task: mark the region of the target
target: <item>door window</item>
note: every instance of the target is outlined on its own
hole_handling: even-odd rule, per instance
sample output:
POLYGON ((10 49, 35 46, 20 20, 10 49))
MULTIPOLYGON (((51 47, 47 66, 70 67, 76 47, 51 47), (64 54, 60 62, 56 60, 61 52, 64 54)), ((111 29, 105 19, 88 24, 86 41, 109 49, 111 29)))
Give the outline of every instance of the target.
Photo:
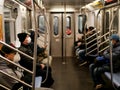
POLYGON ((56 16, 54 16, 53 25, 54 34, 56 37, 59 33, 59 18, 56 16))
POLYGON ((40 33, 45 33, 46 28, 45 27, 45 20, 44 16, 39 16, 39 29, 40 33))
POLYGON ((71 35, 72 32, 71 27, 71 17, 69 16, 67 17, 66 18, 66 25, 67 29, 66 27, 66 33, 67 35, 71 35))

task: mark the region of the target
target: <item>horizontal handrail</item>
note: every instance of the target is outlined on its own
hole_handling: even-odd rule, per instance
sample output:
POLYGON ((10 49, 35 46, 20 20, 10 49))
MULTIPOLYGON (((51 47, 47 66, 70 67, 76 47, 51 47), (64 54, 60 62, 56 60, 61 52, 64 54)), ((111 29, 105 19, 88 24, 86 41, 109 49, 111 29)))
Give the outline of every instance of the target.
POLYGON ((99 51, 98 53, 101 53, 102 52, 108 48, 110 47, 108 46, 106 46, 106 47, 99 51))
POLYGON ((104 37, 105 36, 111 34, 108 32, 106 33, 97 39, 100 39, 104 37))
POLYGON ((1 87, 7 90, 12 90, 7 87, 1 84, 0 83, 0 87, 1 87))
POLYGON ((99 47, 109 41, 109 39, 108 39, 103 42, 99 44, 99 47))
POLYGON ((92 50, 91 51, 86 53, 86 55, 88 55, 94 51, 98 49, 96 48, 92 50))
POLYGON ((99 33, 94 33, 94 34, 86 38, 86 40, 87 40, 93 37, 99 33))
POLYGON ((0 55, 0 59, 1 58, 5 60, 10 63, 14 64, 14 65, 19 67, 24 70, 32 74, 33 74, 33 72, 25 68, 14 62, 0 55))
POLYGON ((14 77, 15 76, 10 75, 5 72, 1 70, 0 69, 0 73, 1 73, 8 76, 9 77, 20 82, 29 87, 32 88, 32 85, 30 85, 19 79, 14 77))
MULTIPOLYGON (((94 30, 89 31, 90 34, 92 32, 97 30, 95 29, 97 28, 92 29, 94 30)), ((88 35, 88 33, 86 34, 84 35, 88 35)))
POLYGON ((27 57, 33 60, 34 58, 28 55, 17 49, 11 46, 0 40, 0 43, 3 44, 8 47, 14 50, 27 57))
POLYGON ((96 45, 98 44, 96 43, 90 46, 91 47, 86 48, 87 50, 91 48, 96 45))
POLYGON ((96 38, 86 43, 87 46, 89 44, 96 40, 98 39, 96 38))

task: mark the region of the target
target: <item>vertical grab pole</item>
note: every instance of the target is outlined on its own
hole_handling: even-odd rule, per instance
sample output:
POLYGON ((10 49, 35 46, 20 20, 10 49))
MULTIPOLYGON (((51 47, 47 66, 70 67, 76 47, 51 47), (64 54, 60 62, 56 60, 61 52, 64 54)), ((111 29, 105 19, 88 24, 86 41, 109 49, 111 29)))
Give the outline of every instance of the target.
MULTIPOLYGON (((64 14, 65 26, 65 30, 64 29, 63 27, 63 33, 64 37, 63 41, 64 45, 63 46, 65 47, 63 47, 65 50, 64 49, 65 52, 63 52, 63 58, 64 56, 65 54, 65 59, 64 57, 63 60, 62 64, 66 64, 66 35, 66 31, 65 33, 66 29, 66 3, 65 1, 64 8, 64 14)), ((64 25, 63 24, 63 26, 64 26, 64 25)))
POLYGON ((33 30, 35 30, 34 44, 34 53, 33 58, 34 56, 33 65, 33 70, 32 83, 32 90, 35 90, 35 83, 36 69, 36 63, 37 49, 37 34, 38 30, 36 30, 36 18, 35 9, 34 0, 31 0, 32 4, 32 26, 33 30))
MULTIPOLYGON (((109 40, 110 48, 110 60, 111 72, 111 78, 112 84, 114 87, 113 80, 113 65, 112 58, 113 60, 112 55, 112 45, 110 41, 109 40)), ((116 15, 117 15, 117 13, 119 10, 120 6, 118 6, 118 7, 115 14, 114 15, 110 23, 109 30, 109 38, 111 34, 112 33, 114 32, 111 32, 110 28, 111 29, 112 28, 112 24, 116 15)))

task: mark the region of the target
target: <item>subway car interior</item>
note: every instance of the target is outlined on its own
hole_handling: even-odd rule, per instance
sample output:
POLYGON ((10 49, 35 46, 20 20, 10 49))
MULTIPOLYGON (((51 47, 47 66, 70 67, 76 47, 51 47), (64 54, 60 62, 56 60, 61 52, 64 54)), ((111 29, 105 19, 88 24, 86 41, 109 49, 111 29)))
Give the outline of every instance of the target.
POLYGON ((120 15, 120 0, 0 0, 0 90, 120 90, 120 30, 120 21, 119 23, 120 15))

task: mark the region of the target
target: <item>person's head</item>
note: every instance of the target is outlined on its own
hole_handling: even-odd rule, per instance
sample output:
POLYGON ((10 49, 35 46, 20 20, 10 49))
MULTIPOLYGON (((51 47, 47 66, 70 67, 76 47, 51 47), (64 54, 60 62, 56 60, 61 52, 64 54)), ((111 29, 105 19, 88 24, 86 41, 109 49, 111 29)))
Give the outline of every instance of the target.
POLYGON ((89 31, 90 29, 90 31, 94 29, 93 25, 92 27, 91 25, 88 29, 89 31))
POLYGON ((114 45, 119 42, 120 39, 118 35, 116 34, 112 34, 110 38, 111 40, 113 45, 114 45))
POLYGON ((1 49, 1 55, 8 59, 12 61, 17 62, 20 60, 20 56, 17 52, 10 48, 4 45, 3 45, 1 49))
POLYGON ((19 40, 22 44, 27 45, 30 43, 31 43, 31 39, 29 35, 26 33, 20 33, 16 36, 18 36, 19 40))

